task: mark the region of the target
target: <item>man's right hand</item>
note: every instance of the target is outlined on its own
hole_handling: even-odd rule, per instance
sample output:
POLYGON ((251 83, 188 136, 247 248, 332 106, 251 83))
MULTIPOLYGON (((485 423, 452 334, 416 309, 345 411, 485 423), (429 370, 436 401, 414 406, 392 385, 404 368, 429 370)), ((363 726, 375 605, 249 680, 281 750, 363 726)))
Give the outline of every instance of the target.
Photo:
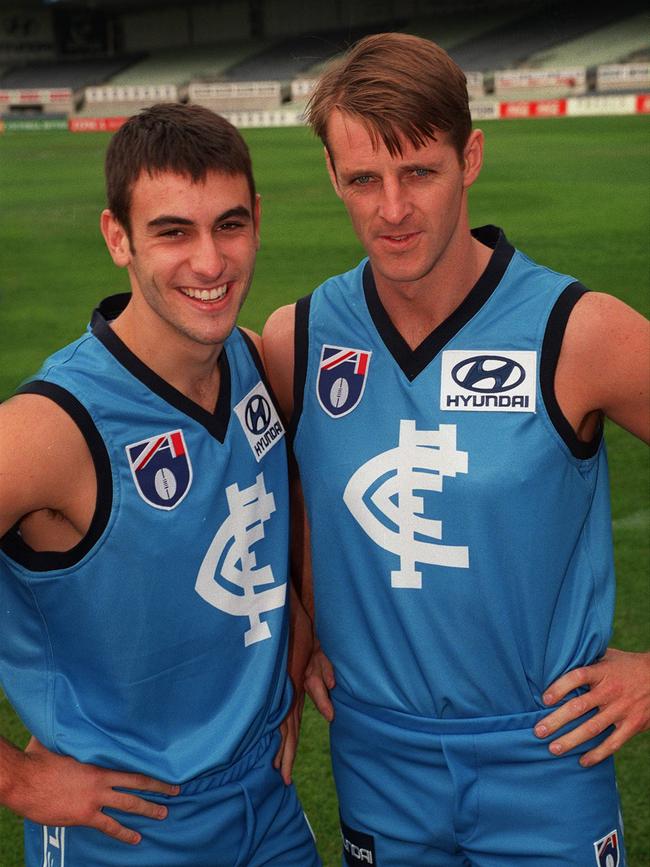
POLYGON ((334 718, 334 709, 329 694, 330 690, 334 688, 336 684, 334 670, 328 658, 318 646, 313 653, 305 672, 305 690, 312 700, 317 709, 326 720, 331 723, 334 718))
POLYGON ((15 773, 5 806, 36 823, 51 826, 66 826, 81 825, 94 828, 122 842, 134 845, 140 842, 142 836, 103 812, 103 808, 109 808, 158 820, 164 819, 168 812, 166 807, 149 801, 135 793, 118 791, 117 788, 143 791, 172 796, 178 794, 180 787, 161 782, 145 775, 108 770, 94 765, 80 763, 74 759, 56 754, 48 750, 33 737, 23 752, 16 756, 15 773))

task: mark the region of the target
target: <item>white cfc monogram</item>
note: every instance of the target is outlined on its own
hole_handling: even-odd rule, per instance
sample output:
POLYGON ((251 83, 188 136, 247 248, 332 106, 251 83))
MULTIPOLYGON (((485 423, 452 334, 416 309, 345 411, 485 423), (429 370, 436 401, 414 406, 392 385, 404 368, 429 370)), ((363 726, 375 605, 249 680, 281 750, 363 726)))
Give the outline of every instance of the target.
POLYGON ((469 547, 439 544, 443 534, 442 522, 424 516, 424 498, 415 492, 442 492, 444 479, 468 472, 468 453, 456 448, 456 425, 440 425, 438 430, 417 430, 414 420, 401 420, 397 447, 377 455, 359 468, 348 481, 343 498, 348 509, 365 532, 376 544, 399 557, 399 569, 391 571, 391 586, 398 588, 422 588, 422 572, 416 568, 416 563, 461 568, 469 568, 469 547), (382 478, 389 476, 369 498, 375 508, 371 511, 364 501, 365 494, 382 478), (377 512, 387 518, 385 523, 377 516, 377 512))
POLYGON ((272 637, 268 623, 261 620, 261 614, 284 606, 287 583, 256 592, 258 587, 274 584, 275 580, 271 565, 258 566, 253 546, 264 538, 264 524, 276 510, 273 494, 265 490, 264 475, 260 473, 251 487, 240 489, 235 482, 225 489, 230 514, 220 526, 204 558, 198 573, 195 588, 199 595, 210 604, 222 611, 234 616, 244 616, 249 618, 249 627, 244 634, 244 645, 248 646, 272 637), (221 561, 220 576, 229 583, 242 588, 243 594, 234 593, 216 579, 217 569, 221 561))

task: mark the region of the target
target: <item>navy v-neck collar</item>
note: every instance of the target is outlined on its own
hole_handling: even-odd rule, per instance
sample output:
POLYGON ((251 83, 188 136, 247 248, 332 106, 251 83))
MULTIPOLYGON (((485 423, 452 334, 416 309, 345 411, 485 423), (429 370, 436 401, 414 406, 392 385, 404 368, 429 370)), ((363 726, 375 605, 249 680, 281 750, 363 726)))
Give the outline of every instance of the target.
POLYGON ((409 381, 413 381, 460 330, 483 306, 499 284, 515 252, 501 229, 489 225, 471 231, 473 237, 494 250, 486 268, 461 304, 414 349, 410 348, 391 320, 379 297, 370 263, 366 263, 363 273, 363 288, 368 310, 380 337, 409 381))
POLYGON ((198 422, 214 437, 221 442, 225 440, 230 414, 231 390, 231 375, 225 345, 219 355, 220 381, 219 393, 214 412, 210 413, 172 386, 139 359, 114 332, 109 323, 123 311, 131 298, 129 292, 105 298, 93 313, 90 326, 91 332, 115 358, 119 363, 150 390, 176 409, 198 422))

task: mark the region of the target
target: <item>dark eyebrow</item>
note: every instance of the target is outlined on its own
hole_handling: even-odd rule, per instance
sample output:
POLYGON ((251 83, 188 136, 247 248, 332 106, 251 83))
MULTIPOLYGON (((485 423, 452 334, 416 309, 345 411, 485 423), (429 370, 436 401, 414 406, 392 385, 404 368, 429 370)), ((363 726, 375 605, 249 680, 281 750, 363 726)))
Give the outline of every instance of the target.
POLYGON ((226 220, 234 218, 247 219, 251 219, 251 213, 249 209, 242 205, 240 205, 227 211, 218 216, 215 222, 222 222, 226 220))
MULTIPOLYGON (((169 225, 191 226, 195 222, 182 216, 164 214, 151 220, 146 224, 150 228, 154 228, 169 225)), ((251 219, 251 213, 249 209, 242 205, 230 209, 217 216, 214 223, 219 223, 229 219, 237 218, 246 219, 251 219)))
POLYGON ((147 222, 147 226, 153 228, 171 224, 188 226, 193 225, 193 221, 179 216, 171 215, 162 215, 147 222))

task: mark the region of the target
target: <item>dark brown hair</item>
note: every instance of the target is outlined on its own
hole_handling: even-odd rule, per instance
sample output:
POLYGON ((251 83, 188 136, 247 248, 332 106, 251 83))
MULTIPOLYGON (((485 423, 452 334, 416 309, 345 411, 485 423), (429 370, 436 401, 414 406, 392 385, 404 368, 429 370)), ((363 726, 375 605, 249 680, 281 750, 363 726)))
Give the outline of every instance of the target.
POLYGON ((210 170, 230 175, 244 175, 248 183, 253 206, 255 198, 255 186, 248 147, 236 128, 224 118, 201 106, 161 103, 148 108, 129 118, 113 137, 106 153, 105 170, 108 207, 130 236, 130 206, 133 186, 142 172, 152 175, 159 172, 171 172, 189 177, 194 181, 203 180, 210 170))
POLYGON ((306 113, 309 124, 327 147, 327 126, 332 110, 339 110, 363 122, 375 144, 383 142, 391 155, 401 154, 400 136, 419 148, 438 131, 448 132, 461 161, 471 128, 466 78, 459 66, 435 42, 411 35, 399 33, 382 33, 363 38, 326 69, 310 98, 306 113))

